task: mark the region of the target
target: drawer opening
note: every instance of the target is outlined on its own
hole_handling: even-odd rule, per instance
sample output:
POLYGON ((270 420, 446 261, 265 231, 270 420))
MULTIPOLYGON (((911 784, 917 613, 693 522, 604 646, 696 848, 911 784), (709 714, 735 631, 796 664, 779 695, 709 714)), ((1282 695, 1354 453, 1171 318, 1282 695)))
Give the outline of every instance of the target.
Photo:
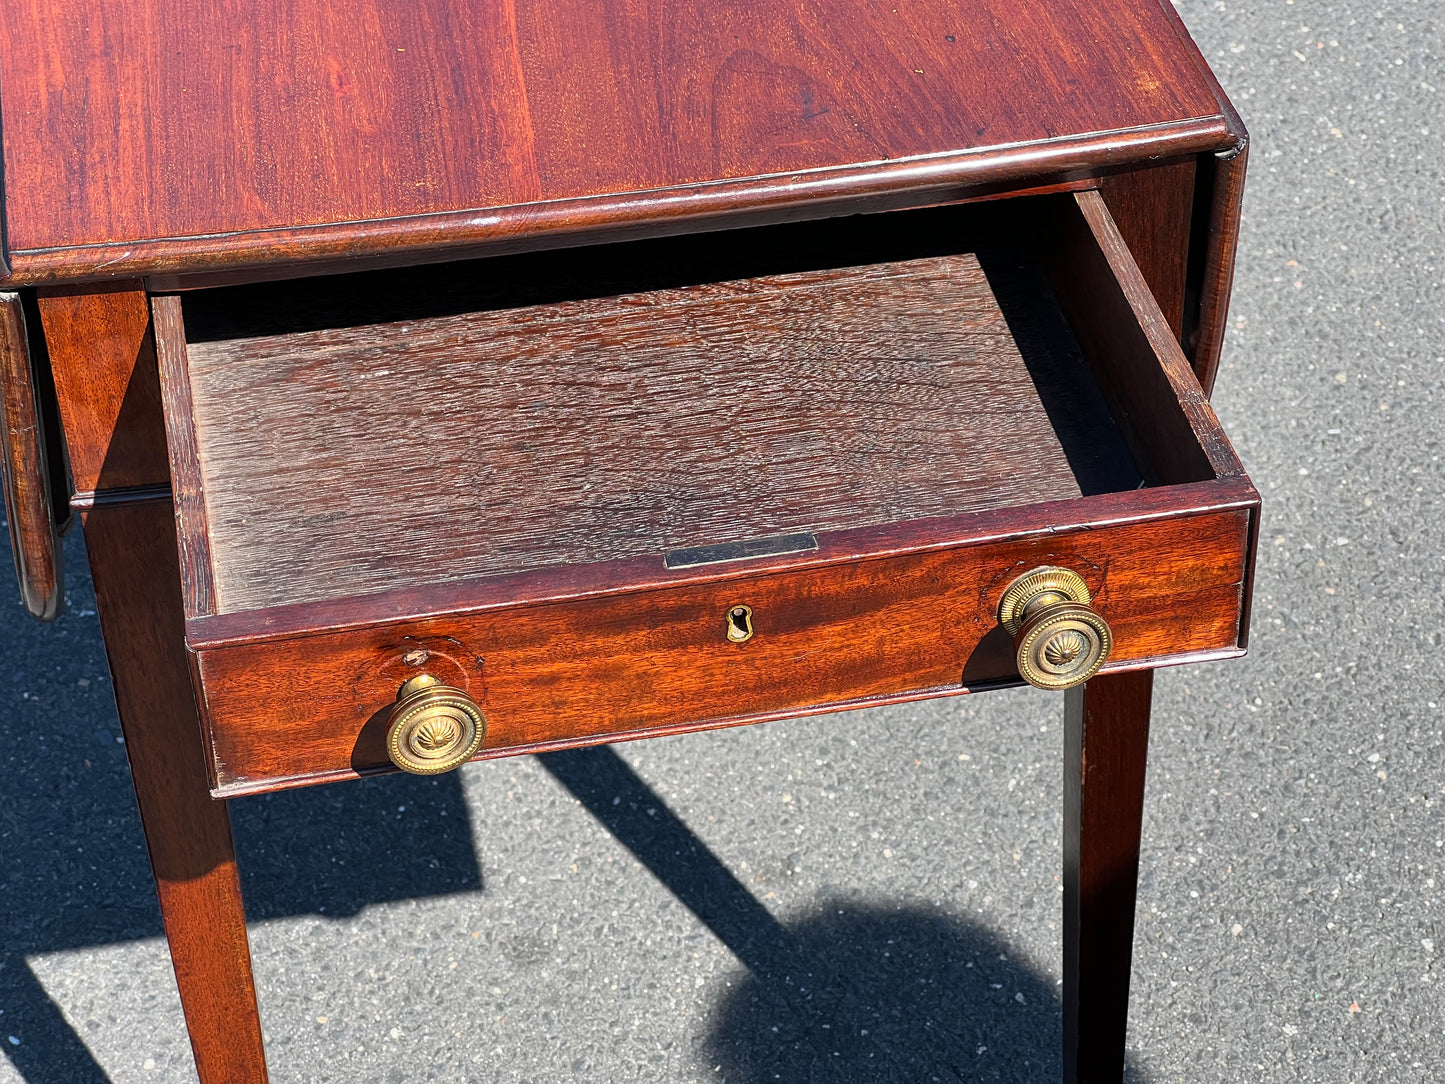
POLYGON ((1239 654, 1257 520, 1256 495, 1097 192, 1079 192, 317 279, 155 296, 153 305, 190 649, 215 794, 235 795, 391 769, 384 732, 399 688, 419 669, 474 698, 489 720, 482 758, 989 688, 1021 680, 997 610, 1005 587, 1029 568, 1060 564, 1081 574, 1115 636, 1108 670, 1239 654))
POLYGON ((1041 197, 494 258, 455 264, 207 290, 156 300, 181 318, 163 343, 171 414, 188 416, 178 475, 195 477, 195 502, 179 526, 209 551, 199 613, 235 613, 466 580, 747 543, 771 537, 882 526, 1213 478, 1206 454, 1176 403, 1172 425, 1140 383, 1172 395, 1147 338, 1127 341, 1111 324, 1132 318, 1126 298, 1103 296, 1114 279, 1072 197, 1041 197))

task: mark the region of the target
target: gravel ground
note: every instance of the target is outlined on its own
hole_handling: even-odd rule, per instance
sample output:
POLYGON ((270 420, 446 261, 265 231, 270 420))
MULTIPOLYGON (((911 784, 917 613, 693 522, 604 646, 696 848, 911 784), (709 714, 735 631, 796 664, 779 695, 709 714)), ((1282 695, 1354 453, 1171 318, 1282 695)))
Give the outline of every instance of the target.
MULTIPOLYGON (((235 802, 234 809, 264 1024, 276 1081, 1029 1081, 1058 1076, 1061 697, 1022 690, 472 767, 435 781, 396 777, 235 802)), ((1249 659, 1160 673, 1156 695, 1131 1016, 1130 1071, 1135 1081, 1431 1081, 1445 1058, 1445 1000, 1437 989, 1445 857, 1445 505, 1441 457, 1445 322, 1445 45, 1437 2, 1181 2, 1180 9, 1254 134, 1239 276, 1216 405, 1267 502, 1249 659)), ((69 609, 54 626, 35 626, 12 604, 0 616, 0 1084, 193 1081, 194 1075, 151 886, 79 539, 69 539, 69 609)))

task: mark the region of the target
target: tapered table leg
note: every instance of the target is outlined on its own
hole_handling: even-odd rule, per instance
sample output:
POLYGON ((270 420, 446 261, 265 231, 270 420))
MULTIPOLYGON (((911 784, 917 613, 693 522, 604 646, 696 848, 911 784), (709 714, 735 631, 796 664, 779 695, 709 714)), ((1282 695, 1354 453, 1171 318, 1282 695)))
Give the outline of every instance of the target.
POLYGON ((1065 694, 1064 872, 1064 1079, 1067 1084, 1119 1084, 1123 1070, 1141 823, 1153 672, 1139 672, 1099 676, 1065 694))
POLYGON ((178 561, 171 504, 164 500, 103 503, 84 511, 84 526, 100 617, 120 716, 179 991, 201 1084, 261 1084, 267 1077, 242 904, 227 807, 209 796, 201 735, 184 646, 178 561))

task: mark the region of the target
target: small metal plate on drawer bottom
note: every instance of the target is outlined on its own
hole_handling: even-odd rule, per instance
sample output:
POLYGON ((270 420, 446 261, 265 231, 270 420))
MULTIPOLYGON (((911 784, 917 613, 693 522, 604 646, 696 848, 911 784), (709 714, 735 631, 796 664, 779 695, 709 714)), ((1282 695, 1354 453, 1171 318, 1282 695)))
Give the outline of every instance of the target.
POLYGON ((812 533, 795 533, 721 544, 680 549, 667 552, 664 557, 665 566, 670 569, 686 568, 815 550, 819 547, 812 533))

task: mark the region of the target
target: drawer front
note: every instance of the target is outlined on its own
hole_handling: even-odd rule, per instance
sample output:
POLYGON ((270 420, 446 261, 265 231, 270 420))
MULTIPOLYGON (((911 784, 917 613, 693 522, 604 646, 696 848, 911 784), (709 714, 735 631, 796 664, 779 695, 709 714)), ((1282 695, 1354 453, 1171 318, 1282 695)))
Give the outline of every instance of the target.
POLYGON ((1252 511, 1236 508, 1216 512, 670 587, 424 619, 385 626, 202 649, 196 657, 217 795, 232 795, 389 769, 384 744, 387 716, 402 682, 423 670, 469 693, 487 713, 488 730, 481 757, 741 723, 885 701, 960 693, 1019 680, 1011 639, 998 624, 1002 591, 1021 572, 1048 563, 1082 573, 1115 637, 1108 670, 1239 654, 1252 511), (754 636, 740 644, 727 639, 727 614, 738 604, 751 607, 754 636))

